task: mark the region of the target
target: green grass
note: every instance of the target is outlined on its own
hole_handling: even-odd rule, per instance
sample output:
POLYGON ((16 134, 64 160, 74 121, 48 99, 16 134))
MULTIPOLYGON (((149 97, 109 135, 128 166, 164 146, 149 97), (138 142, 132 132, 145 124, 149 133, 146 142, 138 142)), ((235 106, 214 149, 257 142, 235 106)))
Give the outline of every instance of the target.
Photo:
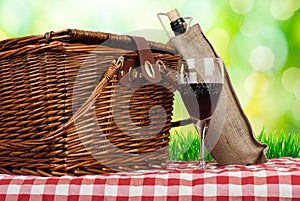
MULTIPOLYGON (((196 131, 191 129, 186 129, 185 133, 179 130, 179 131, 175 129, 172 129, 170 133, 170 139, 168 151, 169 151, 169 159, 172 160, 179 160, 183 161, 194 160, 199 160, 200 143, 198 135, 196 131)), ((212 161, 214 160, 210 155, 206 153, 205 156, 206 161, 212 161)))
POLYGON ((268 135, 263 129, 259 135, 257 137, 259 141, 268 145, 267 158, 271 158, 290 157, 296 158, 300 157, 300 134, 298 134, 294 132, 287 133, 282 130, 278 132, 270 132, 268 135))
MULTIPOLYGON (((260 142, 268 145, 267 158, 293 157, 294 158, 300 157, 300 134, 293 132, 287 133, 283 131, 278 132, 274 131, 267 134, 263 128, 257 138, 260 142)), ((169 160, 179 160, 183 161, 192 160, 199 160, 199 138, 196 132, 197 131, 190 127, 183 129, 172 129, 170 133, 169 154, 169 160)), ((205 156, 206 161, 212 161, 214 160, 210 155, 206 153, 205 156)))

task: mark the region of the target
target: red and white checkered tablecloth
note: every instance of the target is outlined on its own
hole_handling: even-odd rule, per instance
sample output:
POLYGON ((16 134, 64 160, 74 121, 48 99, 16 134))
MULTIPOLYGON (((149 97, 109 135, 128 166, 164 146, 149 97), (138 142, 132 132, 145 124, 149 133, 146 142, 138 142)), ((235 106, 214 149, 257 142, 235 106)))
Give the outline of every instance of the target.
POLYGON ((115 201, 132 200, 180 200, 184 201, 191 200, 275 200, 300 200, 300 158, 282 158, 278 159, 273 159, 264 164, 246 166, 236 165, 217 167, 215 169, 203 170, 159 170, 118 173, 92 176, 72 177, 68 176, 55 178, 51 177, 19 176, 0 175, 0 201, 4 200, 9 201, 20 200, 24 201, 77 200, 87 201, 92 200, 111 200, 115 201))

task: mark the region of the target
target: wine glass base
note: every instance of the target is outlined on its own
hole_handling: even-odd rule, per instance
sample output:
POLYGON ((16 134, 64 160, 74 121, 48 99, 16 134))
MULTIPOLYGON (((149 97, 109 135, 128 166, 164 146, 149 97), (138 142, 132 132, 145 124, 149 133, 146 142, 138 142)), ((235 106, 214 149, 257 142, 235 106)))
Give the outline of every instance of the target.
POLYGON ((205 161, 199 161, 199 168, 202 169, 206 169, 207 165, 205 161))
POLYGON ((207 167, 205 162, 203 163, 202 164, 199 160, 189 161, 178 161, 168 160, 166 163, 166 168, 169 169, 206 169, 206 167, 207 167))
POLYGON ((192 170, 201 169, 205 170, 214 169, 218 167, 218 166, 216 162, 205 162, 204 160, 204 163, 198 160, 190 161, 181 161, 167 160, 166 163, 166 169, 194 169, 192 170))

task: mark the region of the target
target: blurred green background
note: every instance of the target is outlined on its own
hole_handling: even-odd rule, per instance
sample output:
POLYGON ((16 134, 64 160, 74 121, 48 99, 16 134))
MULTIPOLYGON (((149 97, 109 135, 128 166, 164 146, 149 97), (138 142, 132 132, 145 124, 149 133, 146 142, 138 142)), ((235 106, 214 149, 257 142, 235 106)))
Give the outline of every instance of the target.
MULTIPOLYGON (((265 131, 284 129, 287 132, 300 132, 300 4, 300 0, 176 0, 172 1, 160 0, 145 1, 139 0, 86 0, 82 1, 76 0, 0 0, 0 40, 34 34, 42 34, 51 30, 56 31, 67 28, 73 28, 109 32, 123 34, 147 29, 162 30, 156 15, 159 12, 165 12, 177 8, 183 16, 190 16, 194 18, 193 23, 198 22, 213 45, 226 64, 238 96, 244 109, 252 124, 256 135, 265 127, 265 131)), ((168 39, 163 35, 161 41, 168 39)))

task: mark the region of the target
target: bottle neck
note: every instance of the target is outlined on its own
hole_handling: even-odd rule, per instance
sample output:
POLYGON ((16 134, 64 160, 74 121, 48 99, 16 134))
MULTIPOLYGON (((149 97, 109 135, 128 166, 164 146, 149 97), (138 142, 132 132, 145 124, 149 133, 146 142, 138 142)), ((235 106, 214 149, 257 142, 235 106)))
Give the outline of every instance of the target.
POLYGON ((173 21, 170 23, 171 27, 174 32, 176 36, 182 34, 186 31, 186 24, 183 18, 178 18, 178 19, 173 21))

